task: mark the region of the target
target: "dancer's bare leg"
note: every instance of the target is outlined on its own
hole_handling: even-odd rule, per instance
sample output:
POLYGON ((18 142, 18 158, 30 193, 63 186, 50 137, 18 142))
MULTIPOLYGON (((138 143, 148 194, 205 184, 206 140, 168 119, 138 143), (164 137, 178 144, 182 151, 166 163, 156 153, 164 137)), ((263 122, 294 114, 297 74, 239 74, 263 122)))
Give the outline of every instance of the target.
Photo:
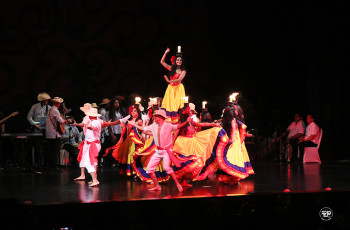
POLYGON ((172 177, 176 184, 179 191, 180 192, 184 191, 183 190, 182 186, 181 185, 178 181, 174 172, 173 172, 171 173, 170 174, 171 178, 172 177))
POLYGON ((85 180, 85 168, 83 167, 81 167, 81 175, 73 180, 76 180, 74 181, 81 180, 85 180))
POLYGON ((95 172, 91 172, 90 174, 92 178, 92 182, 89 186, 91 187, 96 186, 100 183, 99 182, 97 179, 97 173, 95 172))
POLYGON ((161 189, 161 188, 157 180, 156 176, 154 172, 150 173, 149 174, 153 182, 154 187, 149 189, 151 191, 160 191, 161 189))

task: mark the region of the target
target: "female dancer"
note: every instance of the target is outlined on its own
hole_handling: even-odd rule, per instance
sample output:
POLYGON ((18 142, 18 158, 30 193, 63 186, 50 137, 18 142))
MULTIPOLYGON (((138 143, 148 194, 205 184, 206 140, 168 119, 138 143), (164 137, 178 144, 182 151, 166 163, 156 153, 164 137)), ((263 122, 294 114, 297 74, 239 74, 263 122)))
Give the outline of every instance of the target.
POLYGON ((174 167, 174 170, 177 177, 182 179, 181 184, 184 187, 189 187, 193 186, 186 182, 186 179, 194 180, 204 166, 209 157, 210 157, 215 146, 218 134, 222 129, 219 124, 209 123, 206 122, 198 123, 192 120, 190 111, 190 107, 180 109, 180 123, 187 121, 189 122, 177 132, 175 132, 174 139, 175 143, 173 149, 175 155, 181 159, 191 157, 192 161, 182 165, 181 167, 174 167), (202 128, 206 127, 210 128, 210 129, 196 133, 196 127, 202 128))
POLYGON ((121 133, 121 137, 117 144, 112 147, 107 149, 105 156, 112 150, 112 155, 120 165, 121 169, 120 173, 131 177, 135 173, 132 169, 133 153, 140 148, 144 146, 144 141, 139 130, 126 122, 130 121, 135 122, 137 125, 142 126, 143 122, 141 118, 141 112, 139 108, 134 107, 131 112, 131 116, 127 116, 128 120, 122 119, 120 124, 122 128, 121 133))
POLYGON ((245 178, 254 173, 250 161, 249 156, 245 147, 244 143, 241 139, 238 123, 237 114, 235 110, 230 107, 226 107, 224 111, 222 123, 225 130, 229 138, 229 142, 225 148, 225 151, 220 152, 217 156, 217 160, 219 167, 224 173, 219 173, 219 181, 223 181, 224 183, 228 183, 233 182, 233 184, 237 184, 240 180, 245 178))
POLYGON ((171 50, 167 48, 160 62, 169 72, 169 77, 164 75, 165 80, 169 83, 164 96, 162 103, 161 108, 165 110, 168 117, 166 121, 174 123, 177 123, 178 119, 178 110, 184 106, 183 99, 181 98, 185 97, 185 90, 183 85, 181 82, 184 78, 186 74, 186 71, 184 66, 183 61, 181 50, 177 50, 179 51, 173 59, 175 59, 171 65, 165 63, 166 56, 171 50))

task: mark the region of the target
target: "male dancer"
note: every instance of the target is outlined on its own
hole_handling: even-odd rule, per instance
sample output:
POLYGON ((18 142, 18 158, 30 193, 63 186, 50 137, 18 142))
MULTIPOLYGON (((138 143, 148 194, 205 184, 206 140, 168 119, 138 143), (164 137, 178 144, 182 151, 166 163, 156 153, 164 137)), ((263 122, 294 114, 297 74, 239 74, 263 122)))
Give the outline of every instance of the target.
POLYGON ((144 127, 139 126, 129 120, 129 124, 133 125, 140 130, 147 132, 151 132, 154 138, 155 145, 157 146, 156 152, 151 158, 149 163, 148 163, 146 172, 150 175, 151 178, 154 183, 154 187, 149 189, 151 191, 160 191, 161 189, 154 172, 162 159, 163 161, 163 167, 170 176, 172 177, 176 184, 179 191, 180 192, 184 191, 180 183, 179 183, 171 166, 172 160, 175 165, 179 164, 176 160, 172 152, 172 132, 185 126, 188 121, 181 124, 175 125, 170 124, 172 123, 165 122, 166 117, 167 118, 165 110, 156 110, 153 115, 154 117, 154 123, 148 126, 144 127))

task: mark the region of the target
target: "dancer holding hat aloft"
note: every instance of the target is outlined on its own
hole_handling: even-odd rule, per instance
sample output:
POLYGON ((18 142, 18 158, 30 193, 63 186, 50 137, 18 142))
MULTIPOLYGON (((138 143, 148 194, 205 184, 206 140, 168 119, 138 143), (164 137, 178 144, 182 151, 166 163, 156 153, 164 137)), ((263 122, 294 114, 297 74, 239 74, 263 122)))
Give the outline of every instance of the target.
POLYGON ((166 55, 171 51, 167 48, 160 62, 166 69, 170 71, 168 76, 164 75, 165 80, 169 83, 164 96, 162 103, 161 108, 165 110, 168 117, 166 121, 172 122, 173 123, 177 123, 178 119, 178 110, 184 106, 182 98, 185 97, 185 90, 183 84, 181 83, 184 78, 186 74, 186 71, 184 66, 183 59, 181 51, 181 46, 178 46, 178 51, 175 56, 171 57, 172 64, 170 65, 165 62, 166 55))

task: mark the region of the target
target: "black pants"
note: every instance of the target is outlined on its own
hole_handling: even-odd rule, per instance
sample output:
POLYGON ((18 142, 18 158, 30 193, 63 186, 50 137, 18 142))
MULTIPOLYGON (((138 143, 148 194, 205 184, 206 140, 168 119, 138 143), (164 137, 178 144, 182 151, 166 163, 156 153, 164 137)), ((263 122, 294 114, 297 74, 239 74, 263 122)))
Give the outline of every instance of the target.
POLYGON ((46 165, 50 167, 55 167, 59 165, 60 163, 60 148, 62 143, 60 138, 55 138, 57 139, 46 139, 47 141, 47 150, 45 156, 45 165, 46 165))
POLYGON ((313 143, 315 142, 309 141, 304 141, 299 143, 299 147, 303 149, 306 147, 317 147, 317 144, 313 143))
POLYGON ((64 144, 62 148, 63 149, 64 149, 69 152, 69 159, 70 165, 75 166, 75 165, 79 165, 79 164, 77 160, 77 156, 74 146, 70 144, 64 144))
POLYGON ((296 138, 297 139, 289 139, 289 144, 291 145, 292 149, 292 151, 291 158, 295 158, 296 160, 298 152, 298 147, 300 151, 300 156, 302 156, 302 151, 299 147, 298 141, 300 140, 296 138))

